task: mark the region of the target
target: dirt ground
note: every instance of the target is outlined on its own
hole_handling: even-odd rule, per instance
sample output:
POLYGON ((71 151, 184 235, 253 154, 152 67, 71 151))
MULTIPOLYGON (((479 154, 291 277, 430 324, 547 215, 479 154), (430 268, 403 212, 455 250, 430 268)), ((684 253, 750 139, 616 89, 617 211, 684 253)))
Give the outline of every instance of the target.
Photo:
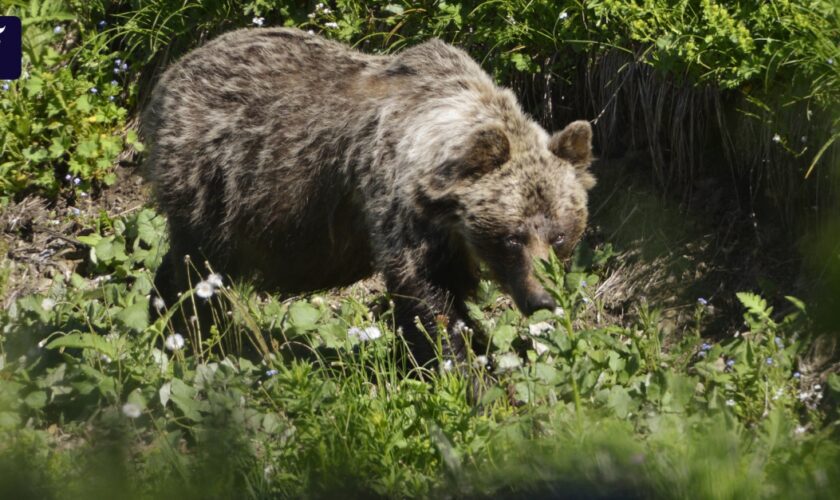
POLYGON ((47 290, 56 274, 68 278, 86 256, 88 249, 75 238, 91 226, 82 222, 95 220, 103 210, 112 217, 129 213, 139 209, 149 202, 148 189, 132 167, 116 167, 117 179, 115 185, 103 190, 94 200, 87 196, 71 200, 61 198, 51 204, 41 197, 31 196, 0 210, 0 307, 7 309, 19 297, 47 290))

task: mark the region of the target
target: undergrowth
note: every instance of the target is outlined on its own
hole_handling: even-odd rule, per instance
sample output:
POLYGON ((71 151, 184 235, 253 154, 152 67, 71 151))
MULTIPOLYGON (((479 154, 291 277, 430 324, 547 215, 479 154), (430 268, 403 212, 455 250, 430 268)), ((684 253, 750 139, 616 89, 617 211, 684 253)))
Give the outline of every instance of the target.
POLYGON ((397 496, 602 495, 729 498, 804 495, 829 498, 840 474, 837 415, 820 401, 840 397, 840 378, 833 374, 822 387, 800 362, 809 345, 807 308, 791 297, 792 312, 780 317, 757 294, 740 294, 746 327, 736 336, 716 344, 704 343, 698 331, 708 303, 697 301, 695 319, 666 350, 657 308, 640 302, 638 319, 625 326, 602 321, 598 284, 611 268, 609 246, 578 254, 569 272, 555 260, 543 262, 540 276, 561 307, 525 318, 502 301, 494 284, 485 281, 470 311, 491 337, 489 352, 473 352, 463 364, 441 359, 436 366, 418 367, 407 364, 389 312, 373 313, 367 305, 378 301, 361 290, 286 299, 260 295, 215 274, 184 295, 176 308, 190 313, 193 301, 213 301, 218 320, 210 331, 173 331, 164 318, 149 325, 146 313, 152 270, 160 259, 163 219, 146 208, 130 216, 93 220, 90 234, 80 239, 90 248, 86 267, 66 281, 58 277, 49 293, 21 298, 2 317, 0 407, 4 492, 73 498, 104 491, 140 498, 181 493, 191 496, 323 496, 336 494, 397 496), (9 473, 27 463, 26 475, 9 473))

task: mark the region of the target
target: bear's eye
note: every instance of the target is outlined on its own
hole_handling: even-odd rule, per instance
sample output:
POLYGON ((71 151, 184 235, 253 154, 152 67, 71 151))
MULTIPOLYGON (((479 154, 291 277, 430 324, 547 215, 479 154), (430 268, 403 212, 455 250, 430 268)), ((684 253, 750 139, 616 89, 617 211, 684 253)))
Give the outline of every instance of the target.
POLYGON ((504 241, 505 246, 512 249, 519 248, 524 246, 524 238, 519 235, 510 235, 505 238, 504 241))
POLYGON ((559 247, 563 245, 566 239, 564 234, 560 234, 555 237, 552 243, 552 246, 557 247, 559 247))

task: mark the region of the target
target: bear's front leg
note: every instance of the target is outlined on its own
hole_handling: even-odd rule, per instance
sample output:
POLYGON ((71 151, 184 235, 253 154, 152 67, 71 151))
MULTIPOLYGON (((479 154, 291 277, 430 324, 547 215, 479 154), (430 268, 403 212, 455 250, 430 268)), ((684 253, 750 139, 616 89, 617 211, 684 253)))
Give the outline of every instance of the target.
POLYGON ((453 359, 459 361, 466 359, 467 340, 464 336, 464 327, 467 323, 464 314, 466 310, 463 300, 457 297, 450 291, 432 281, 427 277, 390 275, 385 273, 389 291, 395 303, 395 315, 396 323, 408 345, 412 355, 419 366, 423 366, 436 359, 436 346, 440 329, 446 332, 440 340, 443 359, 453 359))

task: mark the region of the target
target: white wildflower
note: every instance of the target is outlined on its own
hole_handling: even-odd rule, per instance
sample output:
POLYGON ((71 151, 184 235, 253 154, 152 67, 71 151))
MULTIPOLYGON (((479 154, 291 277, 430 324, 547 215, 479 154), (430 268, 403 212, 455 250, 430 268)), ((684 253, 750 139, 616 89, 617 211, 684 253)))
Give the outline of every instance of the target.
POLYGON ((807 430, 807 428, 803 426, 800 425, 796 427, 794 432, 795 432, 796 435, 800 435, 804 434, 807 430))
POLYGON ((319 2, 315 7, 316 10, 321 10, 325 8, 325 7, 324 3, 319 2))
POLYGON ((262 27, 264 23, 264 18, 262 17, 254 17, 252 20, 252 24, 256 25, 254 26, 262 27))
POLYGON ((50 298, 44 298, 41 302, 41 308, 45 310, 46 311, 50 311, 55 307, 56 303, 54 299, 50 298))
POLYGON ((521 364, 521 359, 516 354, 507 352, 496 357, 496 364, 498 371, 509 371, 519 367, 521 364))
POLYGON ((47 339, 42 339, 44 340, 39 341, 37 345, 38 345, 38 348, 42 348, 46 345, 47 341, 47 339))
POLYGON ((445 360, 442 366, 442 370, 447 372, 452 370, 454 365, 453 361, 450 359, 446 359, 448 360, 445 360))
POLYGON ((541 336, 545 333, 550 332, 554 330, 553 326, 547 322, 543 321, 529 325, 529 333, 533 336, 541 336))
POLYGON ((307 33, 311 35, 314 35, 314 30, 310 30, 312 29, 308 30, 307 29, 307 33))
POLYGON ((306 16, 310 19, 314 19, 316 15, 315 13, 310 13, 306 16))
POLYGON ((474 362, 474 366, 477 368, 484 368, 488 366, 489 362, 488 357, 485 355, 480 355, 475 357, 474 362))
POLYGON ((834 60, 833 58, 829 58, 828 57, 827 62, 829 65, 833 65, 834 64, 834 60))
POLYGON ((348 331, 348 336, 352 338, 356 338, 361 341, 364 342, 375 340, 382 336, 380 329, 375 326, 371 326, 363 329, 356 327, 351 327, 348 331))
POLYGON ((105 362, 104 363, 108 364, 112 362, 112 359, 108 356, 104 354, 103 353, 100 357, 101 361, 105 362))
POLYGON ((168 336, 165 340, 164 344, 166 348, 171 351, 176 351, 181 349, 185 346, 185 341, 182 335, 176 333, 168 336))
POLYGON ((735 406, 735 401, 732 399, 728 399, 724 402, 727 407, 731 407, 735 406))
POLYGON ((559 306, 555 308, 553 312, 555 316, 562 317, 565 315, 565 312, 563 308, 559 306))
POLYGON ((203 299, 208 299, 214 295, 215 291, 214 287, 210 282, 206 281, 200 281, 195 287, 195 294, 199 297, 203 299))
POLYGON ((780 143, 782 139, 781 138, 780 134, 777 133, 773 135, 772 140, 773 142, 780 143))
POLYGON ((564 11, 560 13, 559 18, 560 20, 564 20, 568 18, 569 16, 567 12, 565 11, 564 11))
POLYGON ((223 278, 221 274, 217 273, 211 273, 206 280, 209 284, 215 288, 221 288, 224 286, 223 282, 223 278))
POLYGON ((160 312, 161 311, 165 308, 165 304, 164 300, 160 297, 159 296, 155 296, 152 301, 152 304, 156 311, 160 312))
POLYGON ((134 403, 127 403, 122 406, 122 413, 129 418, 135 419, 139 417, 142 412, 142 408, 138 405, 134 403))
POLYGON ((332 29, 336 29, 340 26, 335 22, 330 21, 332 22, 327 22, 325 23, 325 27, 332 29))

